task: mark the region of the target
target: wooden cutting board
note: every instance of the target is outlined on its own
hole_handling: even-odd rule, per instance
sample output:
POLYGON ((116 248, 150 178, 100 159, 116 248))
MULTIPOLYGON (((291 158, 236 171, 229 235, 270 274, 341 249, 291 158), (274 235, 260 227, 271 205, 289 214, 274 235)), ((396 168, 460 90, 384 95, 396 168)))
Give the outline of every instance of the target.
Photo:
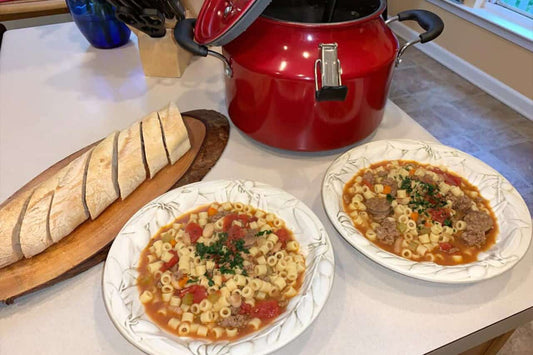
MULTIPOLYGON (((189 133, 191 148, 179 161, 162 169, 153 179, 148 179, 123 201, 119 199, 112 204, 95 220, 88 220, 79 226, 68 236, 39 254, 29 259, 23 259, 0 270, 0 300, 8 304, 12 303, 16 297, 51 285, 76 275, 86 270, 104 260, 114 239, 122 227, 137 210, 158 196, 176 187, 201 180, 214 165, 226 146, 229 135, 229 124, 226 117, 214 111, 197 110, 187 112, 182 114, 189 133)), ((96 144, 95 142, 60 161, 36 177, 13 195, 8 200, 25 191, 33 188, 96 144)))

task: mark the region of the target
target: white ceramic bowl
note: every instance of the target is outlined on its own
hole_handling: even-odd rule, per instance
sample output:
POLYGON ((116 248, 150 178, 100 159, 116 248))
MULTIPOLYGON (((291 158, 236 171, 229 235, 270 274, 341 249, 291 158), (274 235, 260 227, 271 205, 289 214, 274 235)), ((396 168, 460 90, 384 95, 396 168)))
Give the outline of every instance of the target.
POLYGON ((470 283, 494 277, 512 268, 525 254, 529 246, 532 235, 531 216, 523 199, 514 187, 498 172, 483 162, 459 150, 436 143, 408 140, 382 140, 368 143, 354 148, 341 155, 330 165, 325 176, 322 187, 322 198, 327 215, 344 239, 362 253, 374 261, 390 269, 405 275, 424 280, 446 283, 470 283), (484 198, 488 199, 497 219, 500 230, 495 243, 488 251, 479 254, 477 262, 453 266, 443 266, 430 262, 418 262, 409 260, 383 250, 364 237, 355 227, 349 216, 344 212, 342 202, 343 187, 359 170, 384 160, 412 160, 428 164, 444 166, 463 177, 478 188, 484 198))
POLYGON ((116 327, 127 340, 145 352, 155 354, 264 354, 275 350, 286 344, 298 336, 315 320, 325 303, 331 290, 334 276, 334 256, 330 241, 321 222, 307 206, 293 196, 277 188, 251 181, 237 181, 220 180, 194 183, 171 191, 157 198, 139 210, 120 231, 111 248, 106 261, 103 278, 103 296, 108 313, 116 327), (291 299, 286 311, 267 326, 256 332, 232 342, 224 341, 212 342, 173 335, 162 330, 147 317, 140 301, 136 282, 138 274, 137 268, 141 252, 158 230, 186 212, 213 202, 241 202, 274 214, 283 219, 300 244, 302 252, 306 259, 306 269, 303 284, 299 294, 291 299))

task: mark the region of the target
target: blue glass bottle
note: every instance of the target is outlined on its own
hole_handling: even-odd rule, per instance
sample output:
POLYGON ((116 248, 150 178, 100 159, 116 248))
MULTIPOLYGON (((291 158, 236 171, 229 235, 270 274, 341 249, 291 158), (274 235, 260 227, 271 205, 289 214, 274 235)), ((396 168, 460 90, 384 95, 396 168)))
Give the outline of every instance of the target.
POLYGON ((99 48, 106 49, 118 47, 128 42, 131 31, 125 24, 116 19, 112 5, 103 0, 66 0, 69 9, 74 21, 83 35, 94 47, 99 48))

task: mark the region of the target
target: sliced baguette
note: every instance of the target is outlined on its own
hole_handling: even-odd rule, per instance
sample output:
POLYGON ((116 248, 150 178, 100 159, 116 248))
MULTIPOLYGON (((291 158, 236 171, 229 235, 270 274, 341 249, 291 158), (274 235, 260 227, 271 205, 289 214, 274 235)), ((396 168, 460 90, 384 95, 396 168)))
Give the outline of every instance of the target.
POLYGON ((117 176, 121 199, 124 199, 134 191, 146 178, 146 172, 141 141, 141 136, 140 123, 136 121, 133 125, 119 133, 117 148, 118 153, 117 158, 118 171, 117 176))
POLYGON ((53 243, 49 233, 49 228, 48 219, 54 192, 58 183, 58 175, 57 173, 36 188, 29 200, 20 228, 20 245, 23 254, 27 259, 43 251, 53 243))
POLYGON ((88 163, 88 159, 91 154, 92 150, 89 150, 74 160, 65 167, 59 171, 58 185, 55 190, 49 217, 50 235, 53 242, 56 243, 69 234, 79 225, 88 219, 89 215, 86 210, 83 200, 84 189, 83 182, 88 163))
POLYGON ((23 257, 22 251, 20 245, 19 236, 20 226, 28 203, 33 190, 27 190, 17 196, 6 204, 0 211, 0 268, 6 266, 19 260, 23 257))
POLYGON ((88 165, 85 188, 85 200, 90 216, 93 220, 106 208, 117 199, 119 194, 118 189, 116 159, 116 149, 118 132, 114 132, 98 144, 94 149, 90 157, 88 165))
POLYGON ((157 173, 161 169, 168 164, 169 160, 168 159, 163 140, 161 127, 157 112, 152 112, 151 114, 145 117, 142 121, 142 127, 141 125, 146 160, 149 171, 150 178, 153 178, 157 173))
POLYGON ((181 115, 177 106, 172 101, 168 106, 168 107, 158 112, 159 117, 161 124, 166 149, 171 164, 173 164, 181 158, 191 147, 187 130, 185 126, 181 115))

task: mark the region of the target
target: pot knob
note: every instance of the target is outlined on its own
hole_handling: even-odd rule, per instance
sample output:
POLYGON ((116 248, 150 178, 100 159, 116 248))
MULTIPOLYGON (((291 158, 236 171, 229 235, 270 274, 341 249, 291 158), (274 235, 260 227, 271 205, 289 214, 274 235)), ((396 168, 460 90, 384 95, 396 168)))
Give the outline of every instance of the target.
POLYGON ((348 91, 346 86, 342 85, 341 75, 342 73, 341 65, 337 55, 337 43, 329 43, 325 44, 321 43, 319 46, 321 54, 321 57, 315 61, 315 66, 314 70, 315 78, 315 96, 317 101, 344 101, 348 91), (320 84, 319 86, 318 74, 318 70, 320 70, 320 84))

